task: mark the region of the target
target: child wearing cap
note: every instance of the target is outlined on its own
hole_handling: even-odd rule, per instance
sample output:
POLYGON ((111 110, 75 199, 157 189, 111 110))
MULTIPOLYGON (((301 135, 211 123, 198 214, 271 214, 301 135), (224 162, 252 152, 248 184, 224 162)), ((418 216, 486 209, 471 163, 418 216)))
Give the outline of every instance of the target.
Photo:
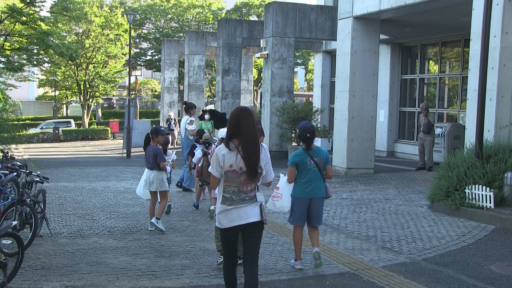
POLYGON ((333 175, 330 156, 326 150, 313 144, 316 136, 315 128, 313 124, 306 121, 301 121, 298 126, 298 137, 304 146, 291 155, 288 164, 287 183, 295 183, 292 192, 292 200, 289 218, 289 222, 293 227, 293 239, 295 254, 295 258, 291 260, 290 264, 297 269, 304 269, 301 256, 304 225, 307 224, 308 228, 308 232, 313 249, 313 253, 314 269, 322 267, 321 255, 319 249, 319 227, 322 223, 324 200, 326 195, 324 179, 331 179, 333 175), (321 171, 316 167, 320 167, 321 171))
POLYGON ((151 196, 149 208, 150 223, 149 230, 151 231, 157 229, 162 232, 165 232, 165 229, 161 222, 161 217, 166 206, 159 202, 158 210, 156 210, 156 205, 158 201, 158 197, 160 197, 161 202, 167 200, 169 188, 167 181, 167 173, 170 172, 170 168, 166 164, 166 158, 160 146, 168 136, 171 133, 160 126, 154 126, 144 139, 144 144, 143 148, 145 152, 145 165, 148 170, 144 182, 144 189, 150 190, 150 196, 151 196))

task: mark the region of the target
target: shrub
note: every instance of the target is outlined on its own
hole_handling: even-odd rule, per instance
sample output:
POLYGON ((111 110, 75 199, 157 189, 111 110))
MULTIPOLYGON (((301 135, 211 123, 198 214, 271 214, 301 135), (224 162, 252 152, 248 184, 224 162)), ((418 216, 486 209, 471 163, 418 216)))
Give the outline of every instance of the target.
MULTIPOLYGON (((16 117, 12 118, 13 123, 14 122, 37 122, 41 123, 47 120, 52 120, 54 116, 50 115, 46 115, 44 116, 28 116, 16 117)), ((73 119, 76 123, 76 121, 80 121, 82 120, 82 116, 67 116, 62 115, 58 116, 58 119, 73 119)), ((95 119, 94 116, 95 116, 94 111, 91 115, 91 119, 95 119)))
POLYGON ((508 171, 512 171, 512 145, 501 143, 486 142, 484 145, 484 154, 481 161, 474 159, 474 146, 470 146, 465 150, 458 150, 439 166, 430 189, 429 200, 442 202, 453 208, 458 208, 464 206, 471 207, 466 202, 465 187, 472 185, 484 185, 494 190, 495 205, 500 206, 505 204, 505 199, 503 193, 503 180, 504 174, 508 171))
POLYGON ((6 134, 10 132, 16 133, 27 132, 27 130, 31 128, 34 128, 43 122, 12 122, 8 124, 10 125, 9 126, 5 125, 6 126, 2 125, 0 127, 0 134, 6 134))
POLYGON ((52 132, 43 131, 45 132, 27 132, 7 134, 0 134, 0 145, 14 144, 37 143, 52 142, 52 132))
POLYGON ((298 133, 297 126, 302 121, 308 121, 319 127, 319 116, 324 112, 324 108, 314 108, 312 101, 305 101, 303 102, 299 102, 285 103, 275 108, 274 111, 279 118, 277 125, 277 127, 281 130, 279 136, 280 140, 288 143, 293 141, 299 145, 302 144, 298 138, 298 133))
POLYGON ((110 129, 103 127, 97 127, 99 128, 77 129, 70 129, 68 128, 62 129, 62 141, 85 140, 95 140, 110 139, 110 129))
MULTIPOLYGON (((124 120, 124 115, 125 111, 123 110, 102 110, 102 121, 113 120, 124 120)), ((160 111, 158 110, 139 110, 139 119, 152 119, 159 118, 160 116, 160 111)))

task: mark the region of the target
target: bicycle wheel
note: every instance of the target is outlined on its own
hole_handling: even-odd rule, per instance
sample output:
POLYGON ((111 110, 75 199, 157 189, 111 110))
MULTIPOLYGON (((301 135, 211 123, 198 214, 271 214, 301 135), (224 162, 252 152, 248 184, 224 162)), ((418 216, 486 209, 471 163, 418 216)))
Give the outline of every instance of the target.
POLYGON ((37 190, 37 191, 33 197, 31 197, 31 203, 35 209, 38 217, 38 229, 36 235, 36 237, 40 235, 41 230, 42 230, 46 215, 46 195, 47 191, 46 190, 41 188, 37 190))
POLYGON ((4 189, 12 189, 11 194, 12 195, 13 195, 18 199, 20 192, 20 184, 19 180, 15 177, 11 178, 11 180, 10 178, 4 186, 3 185, 4 189))
POLYGON ((12 231, 16 232, 20 235, 23 240, 25 249, 28 249, 34 240, 35 238, 38 227, 38 218, 35 210, 33 206, 26 202, 21 202, 19 206, 16 205, 16 203, 10 204, 2 213, 0 220, 0 226, 4 225, 4 223, 18 222, 17 225, 13 226, 12 231))
POLYGON ((8 231, 0 236, 0 288, 3 288, 14 279, 20 268, 22 264, 24 257, 24 247, 23 240, 18 234, 14 232, 8 231))

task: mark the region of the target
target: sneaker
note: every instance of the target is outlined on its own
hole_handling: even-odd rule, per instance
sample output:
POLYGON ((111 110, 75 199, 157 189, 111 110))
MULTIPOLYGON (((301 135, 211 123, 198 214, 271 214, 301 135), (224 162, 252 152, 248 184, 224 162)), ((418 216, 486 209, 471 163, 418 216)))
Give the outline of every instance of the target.
POLYGON ((316 269, 321 268, 323 264, 322 262, 321 255, 319 250, 317 250, 313 252, 314 268, 316 269))
POLYGON ((223 264, 223 257, 222 253, 221 253, 216 263, 216 266, 219 266, 223 264))
POLYGON ((302 261, 303 260, 298 260, 292 259, 290 263, 290 265, 294 267, 299 270, 305 269, 304 268, 302 261))
POLYGON ((165 232, 165 229, 161 222, 161 220, 157 220, 155 216, 151 221, 151 224, 157 229, 162 232, 165 232))
POLYGON ((194 192, 194 190, 192 189, 188 189, 190 188, 183 187, 182 190, 184 192, 194 192))
POLYGON ((238 256, 238 260, 237 265, 242 265, 243 263, 243 257, 242 256, 238 256))
POLYGON ((194 201, 193 207, 195 210, 199 210, 199 203, 195 203, 194 201))
POLYGON ((431 166, 426 168, 427 172, 432 172, 433 171, 433 167, 431 166))
POLYGON ((207 199, 205 194, 203 194, 201 199, 204 200, 206 200, 207 199))
POLYGON ((171 202, 167 202, 165 213, 167 215, 169 215, 171 212, 172 206, 171 202))
POLYGON ((182 182, 177 182, 176 185, 176 187, 181 188, 182 188, 182 182))
POLYGON ((426 167, 424 166, 420 166, 416 168, 415 171, 426 170, 426 167))
POLYGON ((212 205, 212 207, 211 205, 208 212, 210 220, 213 220, 215 213, 215 206, 212 205))
POLYGON ((155 228, 152 224, 151 222, 150 222, 148 230, 150 231, 154 231, 155 229, 155 228))

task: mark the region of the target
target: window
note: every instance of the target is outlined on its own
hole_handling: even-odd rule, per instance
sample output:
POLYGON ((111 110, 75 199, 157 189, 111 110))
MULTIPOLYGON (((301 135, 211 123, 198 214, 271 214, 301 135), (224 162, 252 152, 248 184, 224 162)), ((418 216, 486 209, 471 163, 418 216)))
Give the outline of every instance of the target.
POLYGON ((437 123, 460 123, 465 125, 465 115, 467 96, 469 53, 469 39, 457 39, 401 46, 401 69, 399 109, 398 140, 416 141, 419 133, 418 124, 419 108, 422 102, 428 103, 431 112, 435 113, 437 123))

